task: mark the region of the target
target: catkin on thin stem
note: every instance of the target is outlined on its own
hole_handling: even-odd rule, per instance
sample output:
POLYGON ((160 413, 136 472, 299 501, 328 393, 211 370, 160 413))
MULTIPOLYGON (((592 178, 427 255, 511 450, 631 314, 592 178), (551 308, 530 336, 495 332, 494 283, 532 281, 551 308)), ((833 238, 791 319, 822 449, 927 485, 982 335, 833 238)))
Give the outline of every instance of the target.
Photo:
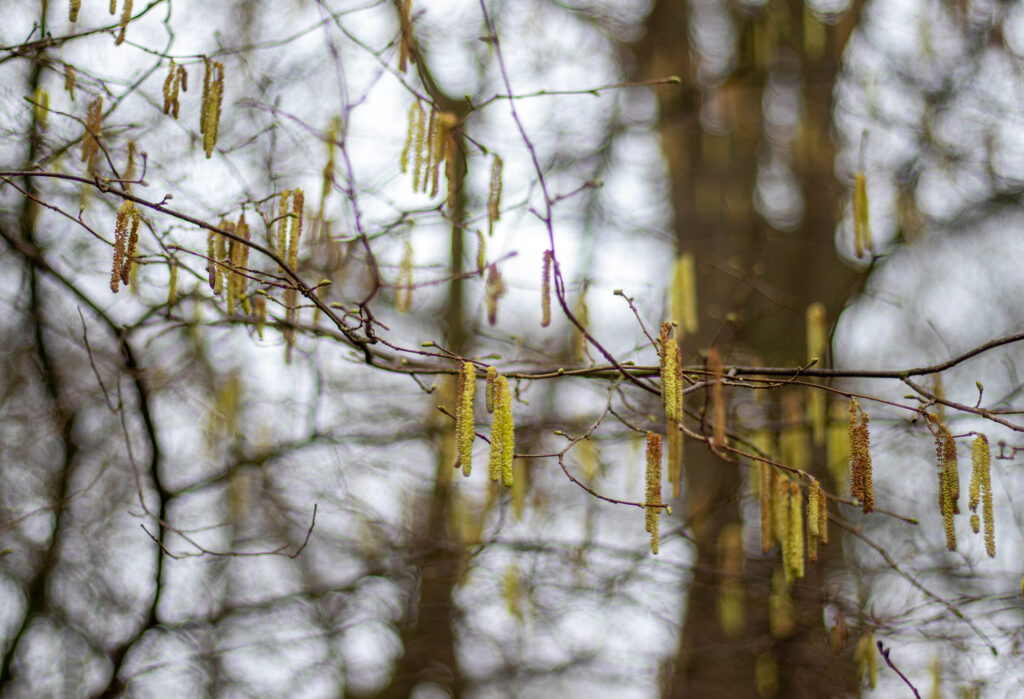
POLYGON ((457 401, 456 418, 456 438, 457 456, 455 464, 456 468, 461 467, 464 475, 469 477, 472 467, 472 449, 475 436, 474 401, 476 375, 474 365, 470 362, 463 362, 461 368, 457 401))
POLYGON ((551 321, 551 283, 552 261, 552 254, 551 250, 545 250, 543 254, 542 269, 541 302, 542 317, 541 324, 542 327, 547 327, 551 321))
POLYGON ((647 432, 646 471, 646 478, 645 501, 647 505, 645 512, 646 529, 651 535, 650 546, 653 554, 658 554, 659 546, 659 517, 661 513, 661 484, 661 472, 662 440, 661 435, 653 432, 647 432))

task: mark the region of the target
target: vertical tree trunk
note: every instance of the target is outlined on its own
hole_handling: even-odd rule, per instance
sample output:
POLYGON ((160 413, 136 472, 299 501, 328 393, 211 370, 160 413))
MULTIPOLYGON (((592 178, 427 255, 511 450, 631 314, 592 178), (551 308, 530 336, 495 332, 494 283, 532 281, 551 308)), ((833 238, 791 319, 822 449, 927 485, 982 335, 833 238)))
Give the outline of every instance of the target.
MULTIPOLYGON (((753 355, 768 363, 800 363, 806 355, 804 310, 813 302, 824 302, 833 321, 855 275, 837 259, 833 239, 844 191, 832 174, 834 149, 830 136, 831 94, 841 50, 836 37, 848 35, 848 30, 822 28, 828 43, 806 51, 804 6, 799 0, 770 1, 761 16, 735 18, 743 47, 738 65, 723 85, 703 90, 696 83, 689 4, 673 0, 659 0, 648 17, 646 34, 637 47, 646 78, 682 77, 683 88, 658 88, 662 147, 669 166, 677 250, 696 255, 701 331, 681 343, 686 363, 698 361, 698 351, 717 345, 726 360, 750 361, 753 355), (775 231, 754 208, 756 180, 772 148, 762 123, 762 101, 769 77, 797 79, 804 107, 795 144, 789 148, 790 166, 805 200, 804 215, 794 230, 775 231), (703 130, 699 118, 702 101, 717 100, 710 106, 726 124, 719 135, 703 130)), ((792 586, 795 626, 792 633, 772 635, 768 621, 772 575, 777 559, 747 549, 743 575, 745 591, 744 623, 738 633, 726 634, 719 618, 720 563, 717 559, 720 535, 726 526, 741 522, 742 470, 750 466, 726 461, 700 444, 690 443, 686 448, 684 503, 691 520, 697 559, 687 597, 679 646, 665 677, 665 697, 745 696, 786 697, 839 696, 854 689, 852 663, 830 651, 822 618, 823 584, 827 555, 842 555, 836 536, 819 564, 808 564, 806 577, 792 586)), ((815 451, 815 474, 829 484, 820 451, 815 451)))

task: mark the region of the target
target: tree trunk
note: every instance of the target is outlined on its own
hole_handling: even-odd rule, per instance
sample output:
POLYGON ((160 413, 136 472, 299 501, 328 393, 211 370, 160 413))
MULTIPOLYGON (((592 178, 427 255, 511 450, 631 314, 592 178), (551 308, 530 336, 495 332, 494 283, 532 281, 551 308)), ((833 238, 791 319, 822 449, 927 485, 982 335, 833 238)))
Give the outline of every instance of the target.
MULTIPOLYGON (((805 310, 812 302, 824 302, 832 322, 856 277, 835 255, 833 239, 845 191, 833 176, 834 145, 830 135, 831 93, 848 27, 819 27, 827 42, 819 45, 803 34, 809 26, 802 1, 770 2, 759 16, 733 17, 742 40, 738 66, 720 86, 702 88, 696 81, 695 52, 689 42, 691 19, 688 5, 677 0, 660 0, 653 8, 637 50, 647 79, 679 75, 684 87, 659 87, 660 133, 669 168, 677 250, 696 257, 700 331, 681 342, 686 364, 700 363, 698 351, 718 346, 725 361, 799 365, 805 358, 805 310), (784 231, 773 229, 755 208, 755 188, 771 154, 784 156, 804 199, 804 212, 784 231), (800 90, 803 108, 792 143, 768 141, 762 105, 770 81, 800 90), (701 128, 702 104, 706 121, 717 133, 701 128)), ((851 660, 830 650, 822 617, 824 570, 829 557, 842 556, 837 535, 816 565, 808 563, 806 576, 791 587, 794 627, 790 633, 772 632, 769 623, 771 580, 779 557, 746 547, 742 577, 745 593, 744 620, 739 629, 727 634, 718 614, 723 569, 718 554, 723 528, 742 522, 743 470, 751 467, 718 457, 701 443, 690 442, 684 460, 685 486, 679 510, 689 514, 697 558, 687 596, 678 651, 664 674, 663 695, 669 697, 741 696, 834 697, 855 689, 851 660)), ((815 450, 815 475, 833 492, 820 453, 815 450)))

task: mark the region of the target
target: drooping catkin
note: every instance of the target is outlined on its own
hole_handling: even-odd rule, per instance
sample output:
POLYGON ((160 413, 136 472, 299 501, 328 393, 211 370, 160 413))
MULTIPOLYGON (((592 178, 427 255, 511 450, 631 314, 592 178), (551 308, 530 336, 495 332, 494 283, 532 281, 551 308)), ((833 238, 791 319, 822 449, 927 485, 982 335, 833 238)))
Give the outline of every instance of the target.
POLYGON ((947 427, 941 423, 937 422, 937 418, 930 418, 936 422, 936 448, 938 464, 939 494, 939 507, 943 520, 947 549, 954 552, 957 547, 954 519, 954 515, 959 513, 959 479, 956 443, 947 427))
POLYGON ((400 25, 399 48, 399 71, 405 73, 407 69, 409 59, 411 54, 412 44, 411 5, 412 0, 399 0, 399 17, 400 25))
POLYGON ((868 198, 864 171, 858 171, 854 177, 853 211, 854 217, 855 253, 857 258, 863 257, 866 251, 870 255, 873 251, 872 237, 870 226, 868 198))
POLYGON ((486 247, 486 238, 481 230, 476 229, 477 243, 476 268, 476 273, 482 277, 486 268, 486 256, 487 252, 486 247))
POLYGON ((290 267, 296 271, 298 264, 298 249, 301 238, 304 218, 304 194, 301 189, 297 188, 292 191, 292 213, 288 247, 288 256, 287 260, 290 267))
POLYGON ((172 60, 170 64, 169 70, 163 85, 163 113, 171 115, 176 119, 178 118, 180 106, 179 95, 182 83, 182 77, 184 73, 184 68, 178 65, 172 60))
POLYGON ((85 125, 85 131, 82 141, 82 161, 86 164, 88 171, 93 172, 95 168, 95 161, 99 148, 99 140, 101 136, 103 103, 103 96, 98 96, 88 104, 85 125))
POLYGON ((203 144, 206 157, 210 158, 217 143, 224 88, 224 67, 222 63, 203 57, 205 69, 201 110, 200 132, 203 136, 203 144))
POLYGON ((49 95, 47 91, 40 86, 36 89, 33 100, 34 102, 34 119, 37 125, 40 130, 46 130, 48 125, 47 122, 49 111, 49 95))
MULTIPOLYGON (((586 353, 587 341, 584 332, 574 324, 571 339, 571 356, 574 363, 583 363, 586 353)), ((589 314, 586 299, 587 288, 584 287, 578 297, 575 312, 576 319, 583 328, 587 328, 589 324, 589 314)))
POLYGON ((707 362, 711 383, 712 436, 712 446, 716 448, 724 447, 726 440, 726 408, 724 390, 724 369, 718 347, 709 348, 707 362))
POLYGON ((772 518, 773 514, 772 505, 773 483, 771 467, 765 462, 760 460, 757 462, 759 482, 760 537, 761 549, 762 553, 766 553, 776 544, 773 535, 772 518))
POLYGON ((81 0, 70 0, 69 11, 69 22, 74 23, 78 22, 78 16, 80 11, 81 5, 81 0))
MULTIPOLYGON (((285 190, 281 192, 278 210, 278 223, 276 245, 276 252, 278 257, 281 261, 286 263, 288 248, 288 234, 290 215, 288 201, 291 194, 291 190, 285 190)), ((283 273, 283 267, 278 266, 279 271, 283 273)))
POLYGON ((472 467, 472 451, 475 434, 474 405, 474 399, 476 378, 475 367, 471 362, 462 362, 458 390, 456 413, 456 441, 457 455, 455 463, 456 468, 461 467, 464 475, 469 477, 472 467))
POLYGON ((75 97, 74 92, 76 84, 76 75, 74 67, 70 64, 64 64, 64 88, 69 94, 71 100, 74 101, 75 97))
POLYGON ((263 340, 263 333, 266 321, 267 312, 266 311, 266 298, 262 293, 258 293, 253 300, 253 306, 252 313, 254 317, 257 333, 260 339, 263 340))
POLYGON ((125 36, 126 28, 130 20, 133 6, 133 0, 124 0, 122 8, 122 12, 119 23, 120 30, 115 40, 115 45, 119 45, 124 42, 125 36))
POLYGON ((668 323, 663 323, 661 371, 662 395, 666 419, 668 481, 672 486, 672 497, 678 497, 681 489, 682 436, 680 428, 683 415, 683 387, 681 353, 675 340, 667 336, 668 323))
POLYGON ((662 440, 661 435, 653 432, 647 432, 646 439, 647 443, 646 460, 645 517, 646 530, 651 534, 650 546, 653 554, 658 554, 659 544, 659 517, 661 513, 661 484, 661 472, 662 440))
MULTIPOLYGON (((982 517, 984 524, 984 533, 987 555, 991 558, 995 558, 994 522, 992 504, 991 473, 991 456, 987 436, 983 434, 978 434, 972 444, 972 473, 969 500, 970 511, 975 512, 980 499, 982 506, 982 517)), ((978 532, 977 514, 974 514, 971 521, 974 532, 978 532)))
POLYGON ((498 375, 496 368, 492 366, 487 367, 486 379, 485 400, 487 413, 494 413, 494 387, 495 381, 498 375))
POLYGON ((493 231, 494 223, 500 220, 500 208, 502 189, 502 168, 503 164, 501 158, 495 154, 492 162, 488 201, 488 235, 492 235, 493 231))
POLYGON ((551 321, 551 284, 552 262, 552 254, 551 250, 545 250, 543 254, 542 269, 541 302, 542 317, 541 324, 542 327, 547 327, 551 321))
POLYGON ((872 467, 870 449, 869 415, 860 408, 859 404, 855 398, 851 398, 849 410, 850 475, 850 490, 851 496, 859 500, 862 506, 862 512, 866 514, 874 511, 874 497, 872 467))
POLYGON ((167 305, 169 308, 173 307, 177 299, 177 279, 178 265, 176 260, 172 258, 168 262, 169 277, 167 305))
POLYGON ((511 406, 511 390, 505 376, 497 376, 493 383, 494 416, 492 420, 491 447, 489 465, 489 476, 492 481, 497 481, 500 477, 503 487, 512 487, 514 483, 513 463, 514 459, 514 427, 511 406))
MULTIPOLYGON (((414 150, 418 143, 417 134, 418 129, 423 117, 423 113, 418 101, 414 101, 411 105, 408 113, 406 137, 400 156, 400 170, 403 174, 407 173, 410 161, 410 155, 414 160, 418 155, 418 150, 414 150)), ((416 183, 414 183, 414 189, 416 189, 416 183)))
POLYGON ((210 229, 207 238, 207 269, 209 285, 211 289, 216 293, 216 282, 219 274, 217 270, 216 257, 216 234, 210 229))
POLYGON ((118 293, 120 284, 128 284, 131 277, 131 269, 136 250, 138 238, 138 230, 141 218, 138 211, 130 200, 125 200, 120 206, 117 211, 115 223, 115 246, 110 283, 111 292, 118 293))
POLYGON ((787 581, 791 582, 804 576, 804 550, 805 546, 804 533, 805 524, 801 491, 798 483, 790 480, 789 487, 789 506, 788 510, 789 518, 784 548, 784 559, 787 581))
POLYGON ((790 503, 789 492, 789 477, 772 469, 770 473, 771 483, 771 492, 770 499, 772 540, 781 544, 783 553, 782 558, 784 564, 786 560, 787 536, 790 521, 789 508, 790 503))
MULTIPOLYGON (((826 310, 824 304, 817 302, 809 306, 806 313, 807 356, 808 364, 815 360, 820 365, 824 362, 827 352, 827 343, 826 310)), ((826 425, 826 408, 825 393, 815 388, 809 386, 807 397, 807 415, 812 426, 812 433, 814 445, 824 445, 826 425)))
POLYGON ((858 681, 862 683, 866 680, 873 690, 877 683, 878 670, 877 651, 872 631, 868 631, 861 636, 856 645, 854 652, 854 659, 856 666, 858 681))
POLYGON ((403 254, 400 264, 394 292, 394 301, 397 312, 406 313, 411 306, 414 282, 413 273, 413 256, 414 252, 411 240, 407 239, 405 243, 403 254))
POLYGON ((494 262, 488 266, 488 272, 485 289, 485 301, 488 323, 492 326, 496 324, 498 304, 498 300, 505 295, 507 290, 502 277, 494 262))
POLYGON ((694 334, 698 331, 697 291, 695 267, 695 260, 692 253, 682 253, 677 257, 674 268, 672 282, 671 311, 672 317, 677 324, 678 337, 682 338, 684 334, 694 334))
POLYGON ((109 14, 113 15, 116 14, 117 4, 116 0, 110 0, 109 5, 109 14))

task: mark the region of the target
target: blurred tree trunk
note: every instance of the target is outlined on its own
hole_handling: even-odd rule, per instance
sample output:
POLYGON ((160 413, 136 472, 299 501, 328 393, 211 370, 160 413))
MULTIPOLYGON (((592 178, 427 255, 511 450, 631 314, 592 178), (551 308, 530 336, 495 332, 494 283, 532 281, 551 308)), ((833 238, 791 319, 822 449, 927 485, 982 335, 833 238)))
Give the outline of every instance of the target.
MULTIPOLYGON (((856 16, 849 13, 836 27, 814 26, 799 0, 771 1, 757 16, 734 17, 741 41, 737 67, 720 86, 699 86, 689 6, 676 0, 657 1, 647 21, 646 35, 636 47, 645 78, 682 77, 683 88, 659 87, 660 133, 670 172, 677 250, 696 255, 701 331, 681 343, 686 363, 699 362, 698 350, 719 346, 724 360, 748 363, 756 356, 768 364, 795 364, 805 359, 805 309, 813 302, 825 302, 831 323, 855 279, 855 273, 839 261, 833 242, 844 191, 833 175, 834 145, 831 136, 831 96, 842 49, 856 16), (792 230, 775 231, 753 207, 758 174, 765 166, 773 147, 784 151, 805 203, 803 216, 792 230), (802 108, 792 144, 771 144, 765 128, 762 105, 770 81, 799 89, 802 108), (809 29, 825 39, 823 45, 804 33, 809 29)), ((719 615, 720 564, 716 555, 723 528, 741 522, 742 466, 723 460, 701 445, 687 444, 683 493, 696 542, 694 577, 688 587, 680 641, 674 660, 664 674, 664 696, 737 696, 839 696, 855 689, 850 655, 831 652, 822 618, 824 570, 829 558, 842 556, 837 532, 818 564, 807 563, 807 576, 792 587, 795 626, 790 634, 772 633, 768 623, 771 580, 777 558, 747 549, 743 572, 745 590, 744 621, 739 632, 724 633, 719 615)), ((814 469, 827 489, 831 486, 817 448, 814 469)))

